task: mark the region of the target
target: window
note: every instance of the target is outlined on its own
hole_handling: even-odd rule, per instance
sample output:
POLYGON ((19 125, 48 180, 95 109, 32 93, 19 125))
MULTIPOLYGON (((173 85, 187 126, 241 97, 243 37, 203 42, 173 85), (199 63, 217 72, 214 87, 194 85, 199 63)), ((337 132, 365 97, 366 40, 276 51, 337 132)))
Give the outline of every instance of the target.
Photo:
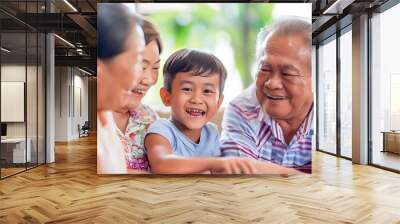
POLYGON ((349 30, 345 30, 343 34, 340 37, 340 154, 345 157, 352 158, 352 36, 351 27, 350 25, 349 30))
POLYGON ((318 95, 319 93, 318 102, 318 120, 319 118, 318 127, 318 149, 324 151, 332 153, 336 153, 336 83, 336 43, 335 36, 332 36, 327 42, 320 45, 318 49, 318 95))
MULTIPOLYGON (((6 132, 2 133, 2 138, 0 146, 0 178, 4 178, 11 175, 21 172, 45 162, 45 70, 45 35, 34 28, 30 27, 7 14, 0 12, 0 17, 10 22, 1 24, 0 37, 1 54, 0 61, 0 67, 1 71, 0 82, 1 98, 15 96, 16 101, 8 100, 7 103, 4 99, 0 106, 1 114, 6 115, 1 118, 2 127, 6 127, 6 132), (17 110, 10 109, 17 108, 17 110)), ((19 2, 17 7, 20 7, 21 13, 36 13, 42 10, 43 1, 37 1, 33 2, 19 2)), ((14 4, 11 2, 3 4, 14 4)))
POLYGON ((397 139, 400 139, 400 132, 397 134, 391 132, 400 130, 400 105, 399 101, 400 91, 400 64, 398 60, 398 52, 400 52, 400 46, 398 42, 400 34, 396 28, 400 19, 400 5, 397 5, 379 14, 375 14, 371 19, 372 39, 371 48, 371 64, 372 68, 371 75, 371 109, 370 113, 371 119, 372 156, 372 163, 378 165, 393 169, 400 170, 400 150, 396 154, 396 150, 388 150, 388 144, 395 144, 393 149, 400 149, 400 143, 397 139), (389 137, 393 139, 385 139, 385 136, 393 135, 398 137, 389 137))

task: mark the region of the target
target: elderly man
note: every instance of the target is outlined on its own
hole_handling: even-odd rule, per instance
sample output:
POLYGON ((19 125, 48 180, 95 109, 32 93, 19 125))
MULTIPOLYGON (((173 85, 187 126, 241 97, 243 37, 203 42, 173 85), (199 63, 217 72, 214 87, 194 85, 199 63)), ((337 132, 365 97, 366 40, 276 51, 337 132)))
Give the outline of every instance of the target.
POLYGON ((223 129, 221 140, 221 151, 223 156, 244 156, 263 161, 269 161, 287 167, 292 167, 307 173, 311 172, 311 152, 313 129, 312 131, 313 113, 313 99, 311 75, 311 26, 310 22, 297 18, 287 18, 278 21, 261 31, 258 36, 257 47, 257 56, 258 68, 256 76, 256 84, 249 88, 243 93, 230 102, 225 111, 222 125, 223 129))

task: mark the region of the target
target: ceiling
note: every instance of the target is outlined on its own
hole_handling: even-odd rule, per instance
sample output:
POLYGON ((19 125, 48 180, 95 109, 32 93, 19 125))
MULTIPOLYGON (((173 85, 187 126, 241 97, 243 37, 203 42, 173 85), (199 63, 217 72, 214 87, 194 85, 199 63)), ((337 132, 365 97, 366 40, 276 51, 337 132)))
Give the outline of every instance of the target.
POLYGON ((0 0, 0 26, 2 31, 1 40, 2 46, 13 50, 8 53, 2 51, 2 60, 11 63, 23 63, 26 61, 34 61, 37 56, 36 51, 40 51, 44 48, 44 44, 36 40, 43 40, 43 36, 37 36, 37 33, 50 32, 57 34, 55 38, 55 44, 56 66, 71 65, 78 66, 94 74, 96 70, 96 0, 48 0, 46 6, 46 1, 28 0, 0 0), (27 29, 27 35, 24 34, 27 29))
POLYGON ((315 44, 330 36, 335 33, 339 30, 351 24, 353 17, 357 17, 362 14, 368 12, 376 12, 377 7, 378 8, 390 0, 311 0, 312 4, 312 11, 313 15, 312 20, 313 24, 312 30, 313 40, 313 44, 315 44))

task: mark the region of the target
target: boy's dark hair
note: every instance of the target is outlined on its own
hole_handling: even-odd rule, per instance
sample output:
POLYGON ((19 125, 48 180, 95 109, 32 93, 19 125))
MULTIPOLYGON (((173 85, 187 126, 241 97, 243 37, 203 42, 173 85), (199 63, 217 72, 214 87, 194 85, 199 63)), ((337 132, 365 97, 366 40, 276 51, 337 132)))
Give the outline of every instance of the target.
POLYGON ((164 65, 163 69, 164 83, 164 87, 171 93, 172 83, 177 73, 182 72, 191 72, 195 76, 208 76, 215 73, 219 75, 219 86, 220 96, 223 92, 224 86, 227 75, 227 71, 221 61, 214 55, 196 50, 183 48, 177 51, 172 54, 167 60, 164 65))

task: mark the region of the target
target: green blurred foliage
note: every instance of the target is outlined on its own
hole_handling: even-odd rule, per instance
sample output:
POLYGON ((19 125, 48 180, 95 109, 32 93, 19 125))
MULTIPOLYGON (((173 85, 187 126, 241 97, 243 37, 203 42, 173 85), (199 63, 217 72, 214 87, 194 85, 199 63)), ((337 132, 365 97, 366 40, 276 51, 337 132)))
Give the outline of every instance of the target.
MULTIPOLYGON (((256 36, 260 29, 270 22, 273 6, 273 4, 257 3, 225 3, 219 11, 207 4, 194 4, 190 12, 184 11, 170 11, 155 13, 148 16, 149 20, 155 23, 160 30, 164 42, 172 42, 171 46, 174 50, 186 47, 197 48, 206 48, 214 49, 215 39, 219 37, 221 32, 228 33, 230 43, 235 53, 234 57, 236 67, 240 73, 243 84, 246 88, 252 82, 250 73, 252 62, 254 61, 256 36)), ((169 55, 163 55, 164 59, 169 55)), ((165 52, 169 52, 167 48, 165 52)))
MULTIPOLYGON (((231 3, 217 4, 193 3, 191 8, 187 10, 172 10, 156 12, 146 16, 146 18, 153 22, 160 31, 164 45, 164 50, 161 56, 163 62, 168 56, 176 50, 182 48, 212 49, 216 49, 218 43, 223 37, 232 48, 234 53, 233 57, 235 66, 239 73, 243 86, 247 87, 253 82, 251 72, 251 67, 255 59, 256 36, 260 29, 271 22, 272 16, 273 4, 269 3, 231 3), (216 5, 220 5, 220 7, 213 7, 216 5)), ((158 82, 156 88, 161 86, 161 82, 158 82)), ((162 80, 162 75, 160 70, 160 77, 162 80)))

